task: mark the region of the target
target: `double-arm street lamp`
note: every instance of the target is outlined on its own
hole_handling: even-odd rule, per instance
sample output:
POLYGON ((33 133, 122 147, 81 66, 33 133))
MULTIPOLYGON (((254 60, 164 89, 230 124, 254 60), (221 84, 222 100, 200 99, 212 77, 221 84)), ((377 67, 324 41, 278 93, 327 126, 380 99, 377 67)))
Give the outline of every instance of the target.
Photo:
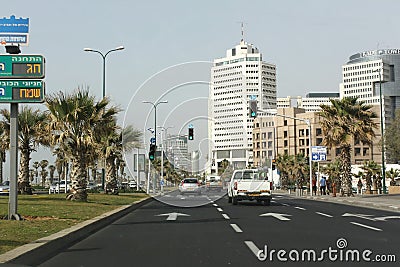
MULTIPOLYGON (((154 103, 150 101, 142 101, 142 103, 147 103, 152 105, 154 109, 154 142, 156 149, 157 147, 157 106, 160 104, 164 103, 168 103, 167 99, 163 101, 161 101, 154 103)), ((150 164, 149 165, 149 172, 147 189, 147 193, 149 193, 149 189, 150 169, 150 164)), ((155 178, 154 176, 153 186, 153 190, 155 193, 155 178)), ((154 155, 154 158, 156 158, 156 155, 154 155)), ((150 163, 150 159, 149 158, 149 163, 150 163)))
MULTIPOLYGON (((123 46, 119 46, 119 47, 112 49, 108 51, 104 54, 101 51, 90 48, 84 48, 84 51, 89 52, 93 52, 97 53, 101 55, 103 59, 103 74, 102 81, 103 79, 102 92, 102 96, 104 99, 106 92, 106 58, 109 53, 116 51, 123 50, 124 48, 123 46)), ((105 182, 105 164, 103 164, 102 173, 102 187, 104 190, 105 182)))

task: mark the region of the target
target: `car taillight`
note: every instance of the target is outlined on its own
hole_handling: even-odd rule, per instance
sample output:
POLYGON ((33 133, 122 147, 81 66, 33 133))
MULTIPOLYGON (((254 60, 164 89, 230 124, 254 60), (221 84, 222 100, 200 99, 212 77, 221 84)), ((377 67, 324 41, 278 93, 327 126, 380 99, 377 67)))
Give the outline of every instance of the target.
POLYGON ((234 190, 237 190, 237 182, 235 182, 234 185, 234 190))

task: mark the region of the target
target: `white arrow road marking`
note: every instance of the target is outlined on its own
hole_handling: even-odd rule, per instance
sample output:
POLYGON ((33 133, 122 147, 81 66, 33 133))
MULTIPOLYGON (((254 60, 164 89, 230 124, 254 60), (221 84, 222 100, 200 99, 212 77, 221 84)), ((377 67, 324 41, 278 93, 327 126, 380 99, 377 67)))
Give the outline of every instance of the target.
POLYGON ((248 247, 253 253, 257 258, 260 250, 254 243, 255 242, 249 241, 245 241, 245 243, 248 247))
POLYGON ((317 212, 315 213, 326 217, 332 218, 334 216, 331 215, 319 212, 317 212))
POLYGON ((386 221, 386 219, 400 219, 400 216, 387 216, 385 217, 378 217, 374 218, 374 220, 379 221, 386 221))
POLYGON ((230 226, 236 231, 234 232, 241 233, 243 232, 238 225, 234 224, 230 224, 230 226))
POLYGON ((262 217, 271 216, 282 221, 285 221, 292 220, 283 216, 292 216, 288 214, 272 213, 266 213, 264 214, 258 215, 262 217))
POLYGON ((173 213, 169 213, 156 215, 154 216, 168 216, 166 220, 169 221, 174 220, 172 221, 177 220, 178 215, 179 216, 191 216, 186 214, 174 212, 173 213))
POLYGON ((352 224, 356 225, 369 229, 377 231, 382 231, 382 229, 377 228, 370 226, 362 224, 355 222, 349 222, 352 224))
POLYGON ((356 214, 346 213, 341 216, 343 217, 355 217, 364 219, 372 221, 376 221, 375 220, 374 218, 369 218, 373 215, 360 214, 356 214))

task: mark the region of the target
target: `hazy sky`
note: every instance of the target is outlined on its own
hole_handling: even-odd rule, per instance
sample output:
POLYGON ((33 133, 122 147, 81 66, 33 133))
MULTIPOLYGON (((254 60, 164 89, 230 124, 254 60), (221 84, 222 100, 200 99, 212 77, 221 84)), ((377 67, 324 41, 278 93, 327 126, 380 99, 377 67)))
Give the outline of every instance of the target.
MULTIPOLYGON (((158 125, 175 126, 169 133, 186 132, 187 123, 195 122, 197 141, 206 136, 208 87, 210 60, 225 56, 226 50, 236 45, 241 39, 240 22, 244 22, 245 40, 259 48, 265 61, 277 64, 277 88, 279 97, 299 95, 304 96, 307 92, 338 91, 341 78, 341 67, 353 53, 380 48, 400 48, 399 25, 400 0, 331 0, 255 0, 251 1, 221 0, 183 1, 173 0, 163 1, 107 0, 70 0, 66 1, 44 0, 20 0, 16 1, 1 1, 0 17, 16 16, 30 19, 30 42, 28 47, 21 47, 24 54, 43 54, 46 59, 46 90, 48 94, 60 91, 71 91, 78 87, 89 87, 91 92, 100 97, 102 93, 102 60, 99 54, 84 52, 83 48, 88 47, 105 52, 120 45, 124 46, 125 50, 111 53, 107 58, 107 95, 127 113, 121 113, 120 119, 141 129, 154 126, 153 113, 149 113, 151 105, 142 103, 143 100, 154 101, 167 99, 169 103, 158 106, 158 125)), ((6 52, 0 47, 1 54, 6 52)))

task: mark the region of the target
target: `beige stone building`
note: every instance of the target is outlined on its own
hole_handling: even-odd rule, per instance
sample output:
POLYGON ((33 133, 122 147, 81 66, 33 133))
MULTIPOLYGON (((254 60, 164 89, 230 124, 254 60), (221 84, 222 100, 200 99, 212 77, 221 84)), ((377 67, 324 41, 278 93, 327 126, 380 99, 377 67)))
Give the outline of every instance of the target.
MULTIPOLYGON (((310 154, 309 143, 309 127, 305 121, 309 119, 311 126, 311 146, 322 146, 323 136, 321 127, 319 123, 320 119, 316 112, 306 112, 301 108, 277 108, 278 116, 259 116, 254 120, 253 137, 253 150, 254 166, 264 166, 268 159, 273 159, 280 155, 288 154, 289 155, 303 154, 307 156, 310 154), (288 118, 293 117, 298 119, 288 118)), ((352 144, 352 152, 351 157, 352 164, 363 164, 364 161, 371 160, 381 164, 381 156, 380 143, 381 135, 380 133, 379 106, 374 106, 373 109, 379 117, 376 121, 378 127, 375 131, 376 137, 371 147, 358 142, 352 144)), ((327 162, 330 162, 340 154, 340 149, 327 149, 327 162)))

